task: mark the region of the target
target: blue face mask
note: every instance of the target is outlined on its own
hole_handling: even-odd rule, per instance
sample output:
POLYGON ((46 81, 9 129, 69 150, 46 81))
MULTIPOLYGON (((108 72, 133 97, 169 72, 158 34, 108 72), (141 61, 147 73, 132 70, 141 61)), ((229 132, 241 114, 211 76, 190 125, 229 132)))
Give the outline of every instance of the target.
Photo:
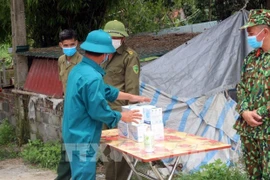
POLYGON ((262 29, 258 34, 253 36, 249 36, 247 37, 247 41, 249 45, 250 46, 255 49, 258 48, 262 47, 264 38, 263 39, 262 41, 258 41, 257 38, 257 36, 265 29, 262 29))
POLYGON ((108 61, 109 58, 109 54, 105 54, 105 58, 104 59, 100 64, 101 65, 107 61, 108 61))
POLYGON ((76 52, 77 50, 75 45, 74 47, 68 48, 63 48, 63 52, 65 55, 70 57, 74 55, 76 52))

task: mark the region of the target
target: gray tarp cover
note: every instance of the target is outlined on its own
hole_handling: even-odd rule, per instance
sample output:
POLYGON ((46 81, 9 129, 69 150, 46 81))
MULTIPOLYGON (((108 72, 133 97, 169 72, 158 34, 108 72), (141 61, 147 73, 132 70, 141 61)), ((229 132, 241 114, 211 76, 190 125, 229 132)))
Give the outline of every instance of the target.
MULTIPOLYGON (((180 162, 183 166, 182 170, 187 172, 199 170, 201 166, 219 159, 228 164, 238 161, 240 149, 240 140, 239 136, 233 128, 234 123, 238 120, 239 115, 235 110, 236 102, 229 98, 225 97, 223 91, 229 89, 234 88, 240 79, 241 66, 244 58, 251 49, 247 46, 246 39, 246 32, 238 29, 247 21, 248 11, 239 11, 217 25, 197 36, 185 44, 175 49, 154 61, 142 67, 141 76, 141 94, 152 98, 151 104, 163 108, 163 122, 165 127, 216 140, 230 144, 232 148, 223 150, 206 152, 191 155, 181 156, 180 162)), ((162 160, 166 164, 173 164, 175 160, 174 158, 162 160)), ((179 149, 184 147, 175 147, 179 149)))
POLYGON ((214 94, 221 91, 234 88, 240 79, 240 72, 243 59, 251 49, 248 46, 246 42, 246 35, 244 30, 239 30, 240 27, 247 21, 248 11, 244 10, 236 13, 222 22, 194 38, 185 44, 180 46, 151 63, 148 64, 142 67, 141 76, 141 81, 169 94, 181 97, 198 97, 207 94, 214 94))

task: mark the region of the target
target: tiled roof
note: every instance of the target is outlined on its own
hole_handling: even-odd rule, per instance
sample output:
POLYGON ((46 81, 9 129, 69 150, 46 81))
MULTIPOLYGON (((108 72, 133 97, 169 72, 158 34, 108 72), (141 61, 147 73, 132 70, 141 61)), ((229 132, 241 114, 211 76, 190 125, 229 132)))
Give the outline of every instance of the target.
MULTIPOLYGON (((172 50, 177 47, 186 42, 198 34, 199 33, 182 33, 184 34, 172 33, 174 34, 169 34, 154 36, 156 35, 150 34, 138 35, 132 36, 126 39, 126 44, 133 49, 138 53, 140 58, 144 58, 152 56, 160 56, 172 50)), ((58 45, 53 47, 29 49, 31 50, 24 52, 18 52, 18 54, 26 56, 38 57, 45 58, 52 58, 56 59, 61 55, 63 54, 61 49, 58 45)), ((78 49, 83 55, 83 51, 79 48, 78 49)))

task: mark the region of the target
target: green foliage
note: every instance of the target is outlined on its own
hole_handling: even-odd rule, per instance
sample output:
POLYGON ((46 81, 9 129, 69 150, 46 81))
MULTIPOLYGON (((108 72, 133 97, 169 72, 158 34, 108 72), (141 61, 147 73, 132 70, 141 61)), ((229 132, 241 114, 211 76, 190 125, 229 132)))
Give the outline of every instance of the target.
POLYGON ((8 68, 11 68, 13 64, 12 58, 11 54, 8 53, 8 49, 11 45, 8 43, 4 43, 6 44, 0 44, 0 60, 4 60, 5 61, 0 61, 0 70, 2 67, 2 65, 4 62, 6 69, 8 68))
POLYGON ((135 34, 141 32, 156 32, 163 28, 167 28, 182 25, 188 23, 185 21, 180 21, 180 13, 177 17, 173 18, 171 13, 179 11, 182 7, 187 17, 195 11, 194 6, 193 0, 175 0, 174 2, 170 2, 166 0, 131 0, 133 1, 127 0, 121 0, 110 8, 108 10, 105 17, 103 23, 104 27, 105 23, 111 20, 116 19, 124 23, 130 35, 131 34, 135 34))
POLYGON ((197 172, 195 172, 191 174, 181 174, 178 179, 185 180, 244 180, 248 179, 246 173, 241 171, 241 170, 234 166, 230 167, 227 167, 227 165, 223 163, 221 163, 223 162, 219 159, 212 163, 211 163, 201 166, 201 170, 197 172))
POLYGON ((0 145, 6 145, 10 143, 15 141, 15 137, 16 137, 14 128, 9 122, 7 119, 4 119, 0 125, 0 145))
MULTIPOLYGON (((230 16, 241 9, 245 6, 246 0, 207 0, 209 1, 201 0, 196 0, 196 6, 200 11, 200 15, 198 21, 199 22, 207 21, 212 20, 223 20, 230 16)), ((252 0, 254 1, 249 1, 249 2, 246 7, 247 10, 253 9, 266 8, 267 2, 266 4, 266 0, 252 0)))
POLYGON ((16 139, 15 131, 13 126, 9 123, 7 119, 4 119, 0 125, 0 161, 5 159, 18 157, 19 152, 19 148, 17 146, 15 141, 16 139))
MULTIPOLYGON (((87 35, 91 30, 102 28, 106 22, 113 19, 117 19, 123 22, 127 27, 130 34, 142 32, 149 32, 158 31, 163 28, 168 28, 188 24, 203 22, 211 20, 222 20, 228 17, 235 12, 241 9, 244 5, 246 0, 211 0, 207 1, 203 0, 76 0, 48 0, 44 1, 34 0, 25 0, 25 11, 27 34, 27 39, 32 41, 34 47, 45 47, 57 45, 59 41, 58 36, 59 32, 67 28, 71 28, 77 31, 79 41, 83 41, 87 35), (181 7, 184 11, 186 19, 174 18, 171 17, 173 11, 181 9, 181 7)), ((0 0, 0 43, 6 42, 11 43, 11 37, 10 0, 0 0)), ((254 0, 248 2, 247 9, 256 8, 266 8, 266 0, 254 0)))
POLYGON ((21 153, 21 158, 22 156, 23 160, 32 164, 38 165, 39 166, 45 168, 56 170, 57 167, 59 162, 60 156, 60 152, 61 148, 60 147, 60 143, 56 142, 47 142, 45 143, 40 140, 32 140, 34 141, 28 140, 30 141, 26 144, 21 153))
POLYGON ((6 145, 0 145, 0 161, 7 159, 9 159, 19 157, 19 150, 20 150, 15 142, 11 143, 10 143, 6 145))
POLYGON ((10 0, 0 0, 0 32, 0 43, 7 43, 5 42, 11 43, 11 27, 10 4, 10 0))
POLYGON ((26 21, 28 36, 34 40, 33 46, 38 47, 46 47, 54 45, 57 45, 59 41, 58 36, 60 31, 71 28, 77 31, 79 41, 83 41, 87 35, 91 30, 98 29, 103 18, 107 7, 118 1, 116 0, 88 0, 90 1, 82 0, 75 1, 73 0, 48 0, 44 1, 32 0, 27 0, 25 4, 26 14, 26 21))

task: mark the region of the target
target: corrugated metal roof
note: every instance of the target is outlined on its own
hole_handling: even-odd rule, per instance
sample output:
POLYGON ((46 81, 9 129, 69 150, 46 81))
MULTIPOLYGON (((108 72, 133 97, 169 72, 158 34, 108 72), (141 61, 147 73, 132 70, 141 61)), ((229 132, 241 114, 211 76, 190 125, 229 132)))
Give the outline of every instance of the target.
POLYGON ((57 98, 61 98, 63 90, 62 89, 62 84, 60 80, 59 79, 58 69, 58 65, 56 60, 48 59, 34 59, 29 72, 24 86, 24 90, 52 96, 57 98))

